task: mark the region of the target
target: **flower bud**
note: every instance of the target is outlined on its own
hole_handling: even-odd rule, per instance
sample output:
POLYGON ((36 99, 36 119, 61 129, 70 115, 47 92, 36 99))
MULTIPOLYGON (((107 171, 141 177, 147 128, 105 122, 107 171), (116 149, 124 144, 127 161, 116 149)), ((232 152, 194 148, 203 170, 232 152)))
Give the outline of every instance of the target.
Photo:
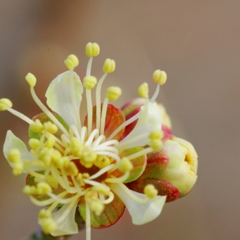
POLYGON ((198 166, 197 154, 192 145, 188 142, 184 140, 179 138, 174 137, 166 140, 163 144, 161 150, 148 154, 147 157, 148 159, 146 168, 140 178, 133 182, 129 184, 129 188, 142 193, 146 185, 151 184, 157 189, 159 195, 167 195, 167 202, 172 201, 187 194, 191 190, 195 183, 197 178, 197 164, 198 166))

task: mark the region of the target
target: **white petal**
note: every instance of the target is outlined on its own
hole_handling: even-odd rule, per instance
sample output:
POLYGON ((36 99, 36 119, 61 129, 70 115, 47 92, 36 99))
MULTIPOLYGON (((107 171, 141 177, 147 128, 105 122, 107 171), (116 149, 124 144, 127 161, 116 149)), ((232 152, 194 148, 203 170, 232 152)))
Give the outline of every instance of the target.
POLYGON ((3 152, 5 157, 10 165, 11 166, 14 164, 10 162, 9 163, 8 155, 9 151, 13 149, 18 149, 20 152, 21 156, 21 160, 33 160, 34 158, 34 157, 28 150, 24 142, 17 137, 9 130, 7 133, 3 148, 3 152))
MULTIPOLYGON (((148 106, 145 105, 141 107, 141 109, 139 113, 139 118, 137 123, 134 129, 129 134, 122 142, 123 142, 139 135, 141 135, 145 133, 149 134, 154 130, 161 130, 162 120, 161 116, 159 112, 154 106, 152 103, 148 103, 148 106)), ((147 145, 149 141, 148 137, 146 138, 142 138, 127 146, 130 148, 136 146, 142 146, 147 145)))
POLYGON ((75 94, 76 104, 77 110, 79 114, 80 102, 81 104, 83 89, 82 84, 78 75, 74 72, 73 71, 74 85, 74 92, 72 93, 71 90, 71 71, 67 71, 59 75, 53 80, 49 86, 45 95, 47 99, 47 103, 51 110, 55 112, 61 116, 66 122, 69 126, 73 125, 77 126, 77 117, 75 113, 73 104, 72 99, 72 94, 74 94, 75 94))
POLYGON ((72 202, 68 204, 66 204, 57 211, 53 213, 52 214, 52 220, 56 223, 57 227, 58 228, 54 231, 50 234, 54 236, 69 235, 78 233, 78 227, 76 222, 75 221, 75 216, 77 204, 77 201, 75 201, 74 205, 72 202), (59 223, 59 219, 62 218, 63 214, 65 215, 66 213, 66 217, 64 217, 59 223))
POLYGON ((162 210, 164 204, 166 200, 166 196, 158 196, 153 199, 149 199, 148 201, 144 203, 140 203, 136 201, 131 198, 131 194, 132 194, 136 197, 141 199, 145 198, 145 194, 138 193, 128 189, 125 185, 120 186, 120 184, 111 184, 112 189, 118 196, 123 202, 131 215, 133 224, 137 225, 141 225, 149 222, 153 220, 159 216, 162 210), (126 193, 130 191, 130 194, 126 193))

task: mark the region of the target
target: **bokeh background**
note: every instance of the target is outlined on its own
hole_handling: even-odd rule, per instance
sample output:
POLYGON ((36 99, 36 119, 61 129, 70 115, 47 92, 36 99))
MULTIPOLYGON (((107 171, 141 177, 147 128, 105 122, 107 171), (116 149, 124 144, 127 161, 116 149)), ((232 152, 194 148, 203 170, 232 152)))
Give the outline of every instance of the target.
MULTIPOLYGON (((188 196, 172 203, 166 204, 160 218, 143 226, 133 226, 127 211, 121 220, 111 228, 100 230, 93 230, 93 240, 121 239, 156 240, 164 239, 171 240, 211 240, 240 239, 239 176, 240 163, 239 154, 240 112, 239 108, 240 98, 240 73, 239 69, 240 57, 240 0, 195 0, 173 1, 161 0, 105 0, 99 1, 91 0, 85 1, 71 0, 0 0, 0 97, 11 98, 15 108, 29 116, 39 113, 39 109, 30 98, 29 88, 23 79, 27 72, 33 72, 38 79, 36 90, 40 98, 45 101, 44 94, 49 83, 56 75, 65 70, 63 61, 68 54, 73 53, 79 56, 80 64, 77 71, 83 78, 88 58, 85 55, 85 44, 90 41, 100 43, 101 55, 94 61, 93 70, 97 77, 101 76, 102 64, 106 57, 115 58, 117 65, 116 72, 108 79, 105 86, 118 84, 125 92, 119 102, 119 107, 127 100, 137 96, 137 86, 144 81, 151 81, 152 72, 157 68, 164 69, 168 74, 168 82, 162 89, 158 99, 166 106, 172 120, 175 135, 186 139, 193 143, 199 155, 199 178, 197 184, 188 196)), ((25 176, 13 177, 10 168, 0 152, 0 239, 9 240, 17 240, 29 235, 36 228, 38 210, 22 192, 25 176)), ((27 125, 7 112, 0 112, 0 143, 2 147, 7 129, 12 129, 15 134, 23 139, 27 139, 27 125)), ((85 229, 71 239, 85 239, 85 229)), ((155 84, 150 84, 152 92, 155 84)))

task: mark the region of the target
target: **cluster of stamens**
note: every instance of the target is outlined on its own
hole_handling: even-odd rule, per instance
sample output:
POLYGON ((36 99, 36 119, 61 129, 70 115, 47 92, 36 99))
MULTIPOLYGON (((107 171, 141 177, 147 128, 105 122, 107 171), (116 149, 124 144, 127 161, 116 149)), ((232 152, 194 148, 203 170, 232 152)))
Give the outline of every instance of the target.
MULTIPOLYGON (((30 173, 28 177, 33 179, 33 184, 25 186, 23 190, 25 194, 29 195, 32 202, 39 206, 46 206, 48 209, 42 209, 39 214, 39 222, 44 232, 51 233, 63 219, 62 217, 53 222, 52 211, 61 205, 70 203, 65 213, 69 212, 83 196, 88 208, 97 215, 101 215, 105 205, 113 201, 114 195, 111 189, 111 183, 123 183, 128 177, 133 167, 131 160, 138 157, 159 149, 162 143, 163 134, 160 130, 155 130, 148 134, 137 135, 125 140, 121 141, 114 139, 117 133, 123 130, 124 127, 136 120, 139 116, 138 114, 122 124, 107 138, 104 133, 106 114, 109 101, 114 101, 118 99, 121 94, 121 88, 113 86, 108 88, 105 99, 101 106, 101 87, 107 75, 115 71, 115 61, 110 59, 106 60, 103 66, 103 75, 98 82, 97 78, 91 75, 91 68, 93 57, 99 56, 100 48, 96 43, 89 43, 86 47, 86 55, 90 57, 83 83, 86 93, 88 116, 86 126, 82 125, 73 86, 75 80, 73 76, 73 70, 79 63, 76 55, 69 55, 65 63, 71 74, 71 84, 72 104, 76 112, 77 125, 72 125, 65 128, 54 115, 41 103, 34 90, 37 81, 34 75, 30 73, 26 76, 26 80, 29 84, 31 93, 34 100, 49 120, 44 122, 39 121, 42 119, 32 120, 13 109, 11 101, 7 99, 0 99, 0 111, 7 110, 22 119, 30 125, 30 131, 35 134, 39 134, 39 138, 31 137, 28 143, 31 149, 32 159, 28 159, 21 155, 20 151, 15 148, 11 149, 7 155, 13 169, 13 175, 18 175, 24 172, 30 173), (128 156, 120 157, 120 153, 131 143, 132 143, 144 138, 149 138, 149 144, 140 151, 128 156), (94 87, 96 87, 96 128, 93 130, 93 114, 91 93, 94 87), (120 177, 115 177, 113 172, 118 169, 122 174, 120 177)), ((139 95, 146 100, 146 112, 149 104, 155 101, 159 91, 159 87, 165 83, 166 79, 166 74, 164 71, 156 70, 153 75, 153 80, 158 84, 155 92, 151 99, 148 99, 148 87, 147 83, 143 83, 138 90, 139 95)), ((147 198, 154 198, 157 194, 157 190, 151 185, 145 187, 144 192, 147 198)), ((139 199, 140 202, 144 200, 139 199)))

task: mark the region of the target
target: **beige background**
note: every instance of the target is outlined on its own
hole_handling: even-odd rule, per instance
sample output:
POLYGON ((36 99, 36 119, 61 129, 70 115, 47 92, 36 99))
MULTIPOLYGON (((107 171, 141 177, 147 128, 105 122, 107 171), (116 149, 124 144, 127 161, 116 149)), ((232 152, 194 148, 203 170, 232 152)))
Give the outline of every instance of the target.
MULTIPOLYGON (((185 138, 193 143, 199 155, 199 178, 195 187, 187 197, 166 205, 160 217, 152 223, 139 227, 132 225, 128 213, 113 227, 102 230, 93 230, 93 240, 121 239, 176 240, 235 240, 240 239, 239 176, 240 161, 239 156, 240 146, 239 142, 240 118, 239 102, 240 74, 239 68, 240 52, 240 1, 206 0, 159 1, 155 0, 106 0, 100 1, 90 0, 86 1, 68 0, 0 0, 0 96, 12 98, 15 108, 30 116, 40 112, 31 100, 28 87, 24 80, 25 74, 31 70, 39 79, 37 89, 39 95, 44 101, 44 94, 48 84, 56 75, 65 70, 63 60, 69 53, 76 53, 80 59, 79 74, 84 76, 87 59, 84 55, 85 44, 89 41, 99 42, 102 54, 94 61, 94 71, 98 77, 105 57, 115 58, 117 65, 116 71, 105 86, 115 83, 123 89, 124 95, 119 102, 119 106, 129 99, 137 96, 136 87, 144 81, 151 81, 152 72, 158 67, 168 72, 168 82, 162 89, 159 100, 165 104, 172 118, 175 135, 185 138)), ((21 191, 24 184, 24 177, 13 177, 10 168, 0 152, 0 215, 0 240, 18 240, 32 232, 36 228, 38 210, 21 191)), ((11 129, 25 140, 27 136, 27 125, 6 112, 1 112, 0 144, 2 147, 7 129, 11 129)), ((71 239, 85 239, 85 230, 71 239)), ((150 89, 154 91, 154 83, 150 89)))

